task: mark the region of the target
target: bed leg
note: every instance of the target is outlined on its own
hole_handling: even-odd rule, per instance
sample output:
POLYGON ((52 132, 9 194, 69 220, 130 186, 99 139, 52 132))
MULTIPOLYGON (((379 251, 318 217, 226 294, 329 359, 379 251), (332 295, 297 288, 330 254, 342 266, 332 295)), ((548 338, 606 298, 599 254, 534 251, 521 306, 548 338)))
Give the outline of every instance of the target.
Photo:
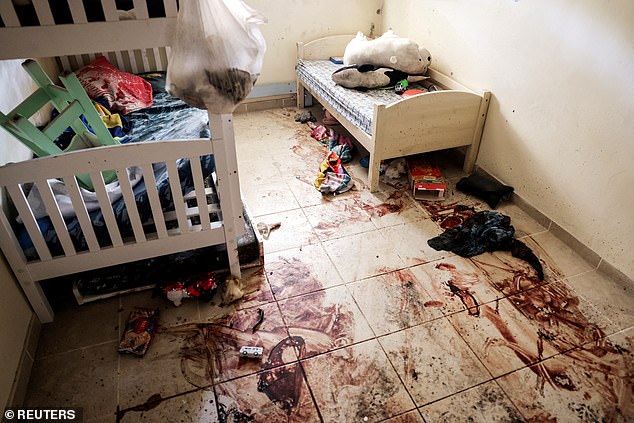
POLYGON ((372 154, 370 158, 369 164, 368 175, 368 181, 370 189, 370 192, 374 192, 378 191, 380 174, 380 164, 381 160, 376 158, 376 154, 372 154))
POLYGON ((215 157, 216 171, 219 198, 230 271, 235 278, 241 278, 241 272, 238 254, 238 247, 237 238, 241 232, 237 227, 244 224, 242 218, 241 202, 235 201, 240 198, 240 193, 235 152, 235 143, 233 127, 233 114, 227 114, 220 115, 209 113, 209 119, 212 138, 212 150, 215 157), (235 172, 230 171, 235 168, 235 172))
POLYGON ((297 105, 298 109, 302 109, 305 108, 305 88, 302 84, 302 83, 298 81, 297 84, 297 105))

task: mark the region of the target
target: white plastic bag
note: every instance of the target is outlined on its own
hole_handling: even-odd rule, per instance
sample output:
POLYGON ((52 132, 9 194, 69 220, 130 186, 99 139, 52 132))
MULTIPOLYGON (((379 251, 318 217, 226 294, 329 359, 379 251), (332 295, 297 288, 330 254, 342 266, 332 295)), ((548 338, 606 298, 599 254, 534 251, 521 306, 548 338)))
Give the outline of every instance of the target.
POLYGON ((260 74, 266 45, 258 25, 266 22, 265 18, 241 0, 188 0, 180 2, 174 39, 172 43, 167 72, 166 86, 169 93, 198 108, 208 109, 213 113, 232 113, 236 106, 247 97, 260 74))

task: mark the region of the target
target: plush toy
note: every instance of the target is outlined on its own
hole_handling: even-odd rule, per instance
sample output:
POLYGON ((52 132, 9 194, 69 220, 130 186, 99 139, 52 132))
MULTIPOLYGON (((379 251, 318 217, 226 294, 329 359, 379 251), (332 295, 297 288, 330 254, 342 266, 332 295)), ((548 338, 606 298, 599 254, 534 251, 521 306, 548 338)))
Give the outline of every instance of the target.
POLYGON ((353 65, 344 67, 337 70, 332 74, 332 80, 336 83, 346 88, 351 88, 361 90, 396 86, 401 80, 406 80, 410 83, 427 79, 427 76, 409 75, 401 71, 385 67, 380 67, 369 64, 353 65))
POLYGON ((431 55, 427 49, 419 47, 417 43, 407 38, 397 36, 393 31, 389 30, 381 36, 375 39, 368 39, 365 35, 360 32, 357 35, 347 46, 344 53, 343 65, 362 64, 370 64, 381 67, 387 67, 404 72, 410 75, 422 75, 426 73, 427 69, 431 62, 431 55))

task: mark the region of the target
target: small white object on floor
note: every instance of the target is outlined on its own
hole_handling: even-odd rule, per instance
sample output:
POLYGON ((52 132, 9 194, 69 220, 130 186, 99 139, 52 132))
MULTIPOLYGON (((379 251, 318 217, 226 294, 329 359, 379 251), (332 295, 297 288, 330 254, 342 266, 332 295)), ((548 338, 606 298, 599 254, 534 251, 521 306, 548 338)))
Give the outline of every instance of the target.
POLYGON ((277 222, 272 224, 269 224, 262 222, 258 223, 257 224, 257 228, 259 232, 264 238, 266 240, 268 240, 271 231, 280 227, 281 227, 281 222, 277 222))
POLYGON ((406 162, 406 158, 397 158, 399 159, 392 160, 385 171, 385 176, 391 179, 398 179, 407 172, 406 162))

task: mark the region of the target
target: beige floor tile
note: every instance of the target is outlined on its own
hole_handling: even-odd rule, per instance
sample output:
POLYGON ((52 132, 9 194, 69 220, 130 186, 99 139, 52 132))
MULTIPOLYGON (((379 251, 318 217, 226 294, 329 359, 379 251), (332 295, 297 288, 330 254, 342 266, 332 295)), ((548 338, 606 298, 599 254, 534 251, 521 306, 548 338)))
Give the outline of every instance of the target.
POLYGON ((331 197, 322 195, 314 186, 314 181, 316 177, 318 169, 312 172, 297 172, 296 174, 292 174, 286 181, 291 191, 294 195, 299 205, 304 208, 319 205, 330 203, 331 197))
POLYGON ((345 282, 358 280, 401 269, 406 266, 395 250, 394 244, 383 236, 378 230, 365 233, 323 242, 324 247, 345 282))
POLYGON ((115 412, 117 404, 117 375, 119 355, 117 351, 117 342, 111 342, 99 345, 50 356, 36 360, 32 371, 30 384, 24 404, 25 407, 82 407, 85 421, 102 417, 115 412))
POLYGON ((241 188, 244 200, 252 214, 253 218, 257 221, 259 217, 282 212, 298 209, 299 205, 295 199, 287 184, 283 181, 272 181, 269 183, 257 184, 242 184, 241 188))
POLYGON ((491 378, 485 368, 457 332, 446 319, 442 318, 408 329, 378 338, 392 364, 414 400, 419 407, 481 383, 491 378))
POLYGON ((56 311, 54 322, 42 325, 40 338, 36 357, 45 357, 49 355, 64 352, 105 342, 119 340, 119 297, 84 304, 80 306, 75 303, 66 304, 64 308, 56 311), (90 330, 87 330, 87 322, 90 322, 90 330))
POLYGON ((304 377, 302 368, 299 363, 295 363, 266 370, 256 375, 252 375, 226 382, 215 386, 218 400, 220 421, 227 422, 249 421, 260 422, 320 422, 319 416, 304 377))
POLYGON ((515 229, 515 238, 521 238, 528 235, 535 234, 546 231, 548 229, 531 217, 516 205, 511 202, 501 202, 495 210, 511 218, 511 223, 515 229))
POLYGON ((303 361, 306 376, 324 421, 331 422, 377 422, 413 410, 414 404, 394 371, 380 345, 374 339, 366 342, 303 361))
POLYGON ((408 266, 413 266, 423 264, 453 256, 452 252, 434 250, 426 243, 429 239, 438 235, 443 232, 436 224, 429 219, 418 219, 405 224, 387 227, 380 230, 383 235, 394 245, 399 255, 408 266))
POLYGON ((379 228, 402 224, 410 223, 420 219, 428 218, 427 214, 422 207, 417 204, 408 194, 406 190, 401 190, 391 189, 389 192, 383 192, 371 193, 367 190, 361 191, 355 201, 367 213, 374 224, 379 228))
POLYGON ((634 287, 612 280, 600 272, 594 271, 575 276, 566 281, 567 285, 573 288, 578 295, 588 300, 591 304, 608 318, 614 325, 616 330, 621 330, 634 326, 634 287))
POLYGON ((155 334, 146 353, 142 358, 130 355, 122 355, 120 361, 119 390, 119 406, 124 409, 142 404, 154 396, 159 395, 164 398, 183 393, 202 387, 209 387, 212 383, 211 377, 206 373, 204 368, 193 370, 185 367, 187 354, 188 337, 195 336, 195 332, 185 333, 172 330, 168 332, 162 331, 155 334))
POLYGON ((309 223, 305 215, 301 209, 297 209, 284 212, 280 212, 270 215, 260 217, 254 219, 255 224, 262 222, 268 224, 281 223, 280 227, 270 232, 269 238, 264 241, 264 252, 267 254, 288 249, 300 247, 318 242, 318 238, 315 232, 309 223))
POLYGON ((211 388, 206 390, 197 390, 193 392, 165 398, 154 397, 150 401, 133 406, 119 411, 120 423, 137 422, 178 422, 187 423, 210 422, 216 422, 220 421, 214 392, 211 388))
POLYGON ((365 232, 371 231, 376 229, 369 216, 353 199, 347 199, 310 207, 303 208, 308 220, 321 241, 340 238, 365 232))
POLYGON ((273 293, 277 300, 283 299, 339 285, 343 282, 331 260, 320 244, 314 244, 265 255, 265 270, 273 293))
POLYGON ((620 422, 634 421, 634 402, 632 398, 632 364, 634 360, 634 331, 630 330, 611 337, 604 343, 592 343, 584 349, 579 349, 547 360, 537 365, 514 372, 497 380, 500 385, 526 418, 530 421, 595 422, 603 421, 620 422))
POLYGON ((420 324, 443 316, 442 312, 437 308, 429 306, 431 298, 411 272, 407 270, 400 270, 349 284, 347 286, 377 336, 383 335, 420 324))
POLYGON ((304 358, 323 353, 355 343, 362 342, 375 336, 352 296, 344 285, 280 301, 279 305, 291 336, 296 337, 300 343, 298 351, 299 358, 304 358))
POLYGON ((435 422, 458 422, 491 423, 496 422, 505 423, 514 422, 518 423, 523 421, 522 416, 504 392, 495 382, 491 381, 449 397, 424 407, 420 410, 426 421, 435 422))
POLYGON ((418 410, 414 410, 409 412, 408 412, 392 418, 383 421, 389 423, 425 423, 423 418, 418 410))
POLYGON ((478 316, 464 312, 452 314, 448 318, 457 331, 494 377, 499 376, 535 363, 545 358, 554 356, 560 352, 548 341, 547 334, 540 335, 540 326, 528 319, 518 311, 508 299, 501 299, 492 303, 481 306, 478 316))
POLYGON ((550 232, 543 232, 532 235, 528 238, 522 240, 540 259, 556 275, 560 275, 559 279, 569 278, 588 271, 594 270, 594 268, 578 254, 557 238, 550 232))
POLYGON ((469 310, 469 314, 478 315, 481 305, 497 300, 501 295, 486 277, 467 259, 456 256, 452 256, 445 259, 419 266, 414 267, 410 269, 431 297, 435 306, 440 308, 446 315, 464 310, 469 310))

